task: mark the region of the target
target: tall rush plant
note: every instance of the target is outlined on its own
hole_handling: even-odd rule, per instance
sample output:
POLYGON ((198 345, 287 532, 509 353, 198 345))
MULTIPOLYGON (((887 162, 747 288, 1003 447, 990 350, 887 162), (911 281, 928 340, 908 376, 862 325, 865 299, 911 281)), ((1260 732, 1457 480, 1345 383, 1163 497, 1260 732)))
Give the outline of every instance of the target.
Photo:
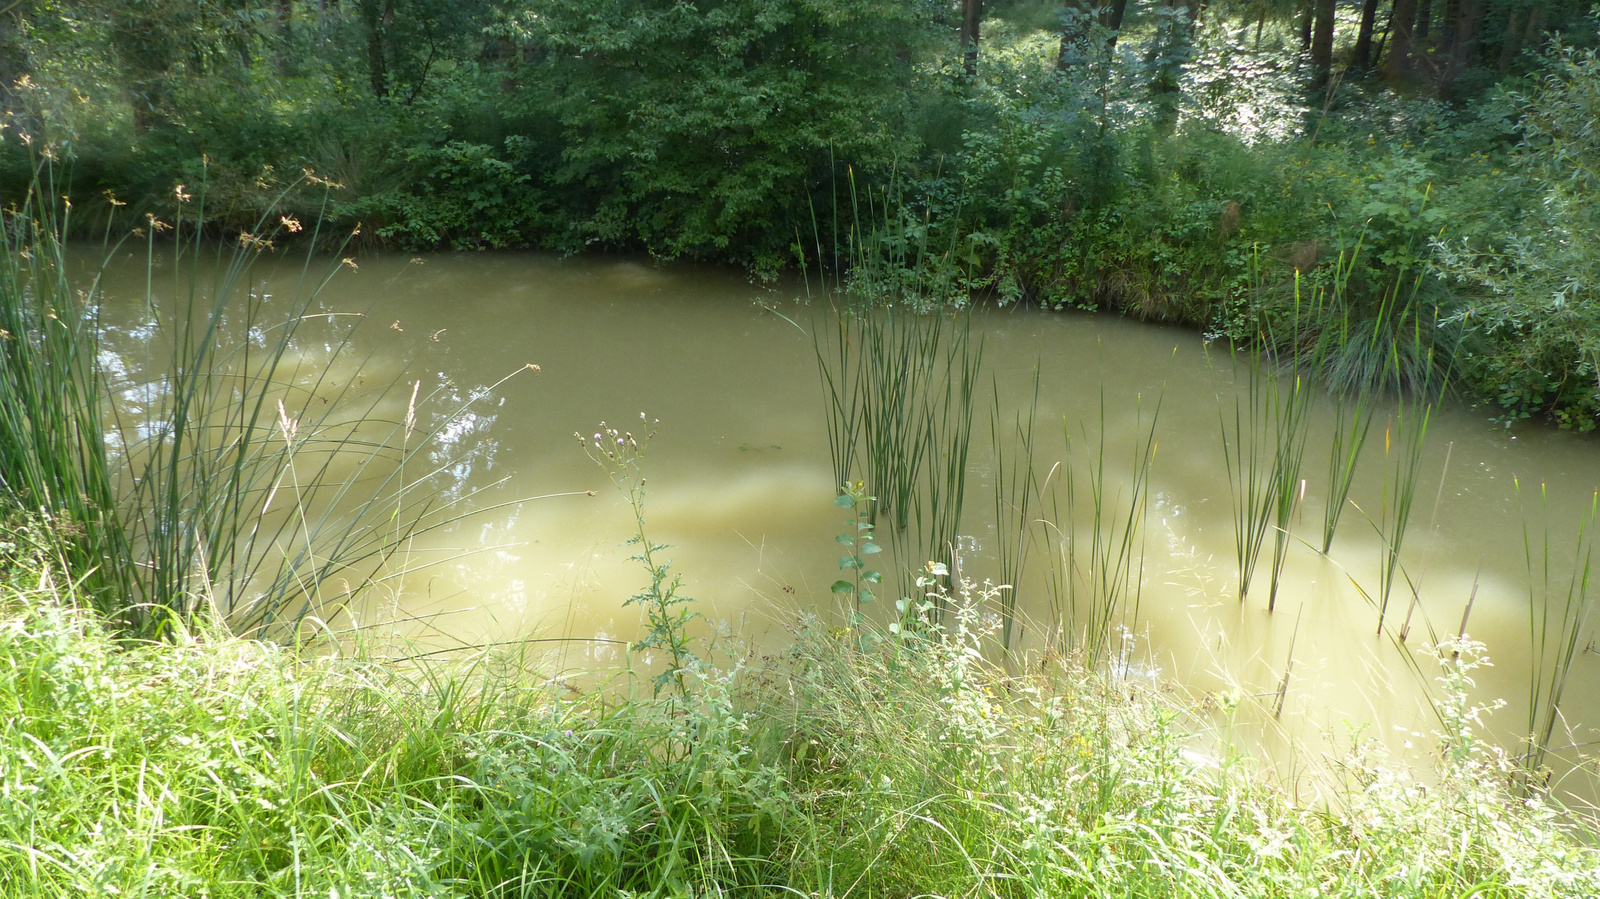
POLYGON ((1010 653, 1016 640, 1020 639, 1016 623, 1019 587, 1031 544, 1031 503, 1040 489, 1034 466, 1034 432, 1039 400, 1041 367, 1035 364, 1032 399, 1025 417, 1019 409, 1015 419, 1011 444, 1006 441, 1006 429, 1001 426, 1001 404, 997 378, 992 382, 993 394, 990 422, 990 434, 995 463, 993 483, 994 505, 995 549, 999 571, 999 584, 1009 588, 1002 595, 1001 643, 1005 652, 1010 653))
POLYGON ((177 226, 148 215, 145 308, 154 337, 146 344, 166 347, 167 359, 149 357, 145 383, 112 384, 98 314, 109 301, 98 276, 81 292, 66 279, 65 224, 51 203, 43 169, 27 204, 6 214, 7 251, 0 288, 1 341, 0 482, 20 503, 67 518, 82 532, 86 570, 104 611, 130 630, 151 631, 198 614, 208 605, 239 631, 286 637, 307 614, 329 619, 369 586, 407 573, 392 564, 415 536, 456 520, 449 511, 473 492, 439 503, 435 491, 413 489, 450 464, 432 462, 420 476, 406 472, 406 460, 432 450, 432 439, 505 378, 418 429, 416 391, 404 422, 382 413, 388 389, 361 396, 356 376, 338 383, 331 366, 351 349, 351 330, 322 339, 331 356, 307 376, 290 369, 296 331, 311 317, 332 319, 314 306, 321 291, 351 259, 321 269, 308 249, 293 295, 278 299, 256 289, 256 265, 277 236, 302 229, 291 217, 264 218, 231 249, 199 239, 205 233, 204 190, 177 189, 177 226), (171 297, 157 295, 155 237, 161 229, 174 232, 171 297))
POLYGON ((1051 490, 1052 519, 1046 527, 1057 535, 1048 580, 1056 645, 1062 652, 1078 654, 1090 667, 1107 661, 1116 624, 1137 621, 1143 572, 1143 538, 1148 499, 1150 472, 1156 450, 1155 432, 1160 410, 1160 401, 1146 424, 1141 405, 1138 411, 1139 431, 1132 449, 1129 475, 1118 480, 1108 466, 1105 405, 1102 397, 1098 434, 1092 438, 1083 422, 1079 428, 1089 455, 1079 470, 1070 428, 1063 422, 1066 459, 1052 470, 1044 488, 1059 479, 1061 490, 1051 490))
MULTIPOLYGON (((1593 545, 1590 533, 1600 509, 1600 490, 1592 496, 1590 506, 1580 516, 1569 569, 1563 577, 1552 563, 1552 541, 1548 521, 1543 526, 1541 543, 1533 545, 1525 518, 1523 527, 1524 547, 1528 575, 1531 660, 1527 729, 1528 749, 1523 759, 1530 772, 1542 770, 1559 718, 1564 693, 1592 607, 1588 591, 1591 582, 1593 545)), ((1540 484, 1541 513, 1548 513, 1547 485, 1540 484)), ((1514 488, 1521 495, 1520 482, 1514 480, 1514 488)))
MULTIPOLYGON (((1416 491, 1419 486, 1426 439, 1434 403, 1435 387, 1425 382, 1418 392, 1400 399, 1394 416, 1385 430, 1384 450, 1387 463, 1378 527, 1382 541, 1381 552, 1379 617, 1376 631, 1381 635, 1396 578, 1403 574, 1400 558, 1411 517, 1416 491)), ((1396 348, 1392 355, 1398 378, 1401 353, 1396 348)), ((1430 354, 1428 371, 1432 371, 1430 354)))

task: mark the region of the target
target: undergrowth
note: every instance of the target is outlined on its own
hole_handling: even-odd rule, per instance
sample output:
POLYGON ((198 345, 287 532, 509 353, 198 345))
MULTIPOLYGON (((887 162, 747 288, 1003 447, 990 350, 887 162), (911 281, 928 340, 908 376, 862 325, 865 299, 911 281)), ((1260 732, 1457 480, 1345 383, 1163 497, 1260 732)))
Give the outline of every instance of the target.
POLYGON ((0 893, 9 896, 677 896, 682 895, 971 896, 1591 896, 1600 873, 1592 832, 1536 795, 1518 797, 1507 760, 1475 738, 1483 709, 1466 698, 1481 645, 1441 646, 1440 763, 1429 785, 1360 744, 1326 774, 1322 800, 1300 806, 1249 763, 1203 750, 1204 716, 1177 695, 1045 658, 1008 677, 983 657, 994 624, 979 613, 987 589, 937 597, 950 610, 942 625, 841 639, 804 620, 790 649, 757 665, 717 670, 692 661, 683 673, 687 696, 656 699, 626 671, 592 694, 545 688, 521 658, 483 656, 445 666, 371 661, 349 646, 276 647, 200 626, 156 643, 120 640, 77 594, 47 522, 11 518, 0 541, 0 893))

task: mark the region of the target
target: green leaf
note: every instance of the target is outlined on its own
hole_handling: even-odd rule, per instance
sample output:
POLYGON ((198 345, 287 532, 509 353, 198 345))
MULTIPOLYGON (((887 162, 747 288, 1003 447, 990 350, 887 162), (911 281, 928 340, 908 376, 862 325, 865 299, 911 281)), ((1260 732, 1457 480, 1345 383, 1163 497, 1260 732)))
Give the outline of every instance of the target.
POLYGON ((840 579, 833 583, 830 589, 833 594, 850 594, 855 592, 855 588, 853 584, 848 581, 840 579))
POLYGON ((842 533, 836 536, 836 542, 845 546, 853 546, 855 542, 854 537, 848 534, 842 533))
POLYGON ((859 590, 858 598, 859 602, 864 603, 871 602, 874 598, 874 594, 867 588, 864 587, 859 590))
POLYGON ((840 558, 839 565, 839 569, 859 569, 862 563, 859 558, 852 556, 844 556, 840 558))
POLYGON ((869 555, 882 552, 882 548, 873 542, 867 541, 862 544, 859 552, 863 555, 869 555))
POLYGON ((838 496, 834 501, 834 505, 843 508, 854 508, 856 503, 854 498, 849 493, 838 496))
POLYGON ((875 570, 869 570, 864 572, 861 578, 862 581, 875 584, 882 582, 882 577, 881 573, 875 570))

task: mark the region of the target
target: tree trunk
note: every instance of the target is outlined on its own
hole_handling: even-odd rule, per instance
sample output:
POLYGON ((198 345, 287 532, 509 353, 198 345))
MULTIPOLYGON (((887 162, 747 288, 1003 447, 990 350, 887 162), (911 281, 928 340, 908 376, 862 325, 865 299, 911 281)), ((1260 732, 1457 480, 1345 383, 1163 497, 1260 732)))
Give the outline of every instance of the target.
POLYGON ((1531 48, 1537 50, 1541 48, 1542 44, 1541 36, 1543 32, 1546 10, 1545 4, 1541 2, 1534 5, 1531 10, 1519 44, 1520 48, 1531 48))
POLYGON ((1113 0, 1109 8, 1104 8, 1106 12, 1104 22, 1110 33, 1108 39, 1108 48, 1114 49, 1119 35, 1121 26, 1123 22, 1128 0, 1113 0))
POLYGON ((982 0, 962 0, 961 44, 964 58, 963 71, 968 78, 976 75, 982 6, 982 0))
POLYGON ((171 122, 172 94, 168 75, 175 58, 171 24, 148 14, 144 5, 126 4, 114 7, 111 22, 111 42, 123 71, 133 109, 134 134, 143 136, 153 128, 161 127, 171 122))
POLYGON ((1315 0, 1314 6, 1315 18, 1311 48, 1312 79, 1311 90, 1314 95, 1326 89, 1330 78, 1336 7, 1335 0, 1315 0))
POLYGON ((1313 13, 1317 0, 1307 0, 1304 15, 1299 25, 1300 46, 1302 50, 1309 50, 1312 42, 1312 33, 1313 13))
POLYGON ((1058 71, 1067 71, 1079 57, 1077 47, 1084 38, 1084 28, 1087 21, 1088 11, 1079 3, 1069 3, 1062 11, 1063 18, 1056 67, 1058 71))
POLYGON ((1393 6, 1391 3, 1391 11, 1385 22, 1385 27, 1376 40, 1371 63, 1374 70, 1380 70, 1381 68, 1388 39, 1393 30, 1394 18, 1393 6))
POLYGON ((1451 51, 1441 76, 1438 93, 1441 100, 1450 101, 1455 99, 1454 85, 1459 76, 1472 64, 1478 45, 1478 40, 1487 11, 1485 0, 1459 0, 1457 15, 1451 30, 1451 51))
POLYGON ((275 17, 277 21, 278 36, 282 45, 286 48, 290 45, 293 29, 293 0, 278 0, 275 17))
POLYGON ((1521 9, 1512 6, 1507 15, 1507 20, 1502 36, 1500 52, 1497 67, 1498 73, 1502 75, 1509 73, 1513 61, 1520 50, 1521 36, 1521 9))
POLYGON ((1151 71, 1150 89, 1155 110, 1154 117, 1156 127, 1161 134, 1169 134, 1177 122, 1181 96, 1183 66, 1191 55, 1192 35, 1187 22, 1179 20, 1180 12, 1187 19, 1188 9, 1186 0, 1164 0, 1164 12, 1157 20, 1157 30, 1146 52, 1145 60, 1151 71))
POLYGON ((1089 7, 1086 0, 1079 0, 1065 7, 1066 18, 1063 24, 1056 68, 1062 72, 1071 67, 1080 55, 1076 49, 1077 45, 1087 37, 1087 24, 1092 20, 1104 31, 1107 50, 1114 49, 1127 4, 1127 0, 1113 0, 1110 6, 1089 7))
POLYGON ((1413 25, 1417 10, 1417 0, 1394 0, 1389 51, 1387 57, 1384 72, 1392 80, 1403 83, 1411 79, 1413 72, 1413 25))
POLYGON ((1350 68, 1356 71, 1365 71, 1371 69, 1373 62, 1372 51, 1376 17, 1380 0, 1364 0, 1358 35, 1350 68))
POLYGON ((1433 0, 1417 0, 1418 5, 1415 17, 1415 25, 1412 31, 1412 47, 1423 45, 1429 38, 1431 25, 1431 14, 1433 6, 1433 0))
POLYGON ((384 29, 391 10, 388 0, 360 0, 360 14, 366 29, 367 53, 370 83, 375 96, 383 98, 388 96, 389 91, 387 65, 384 43, 384 29))
MULTIPOLYGON (((1461 14, 1462 5, 1461 0, 1446 0, 1442 28, 1434 44, 1436 51, 1441 54, 1448 56, 1453 53, 1457 36, 1457 27, 1461 14)), ((1425 4, 1428 0, 1419 0, 1425 4)))

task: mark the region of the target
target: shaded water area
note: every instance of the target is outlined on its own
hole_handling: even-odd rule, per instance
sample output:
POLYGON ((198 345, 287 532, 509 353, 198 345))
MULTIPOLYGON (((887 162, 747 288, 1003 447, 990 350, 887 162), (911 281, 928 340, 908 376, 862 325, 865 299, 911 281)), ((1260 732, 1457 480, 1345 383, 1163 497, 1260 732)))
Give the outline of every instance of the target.
MULTIPOLYGON (((328 362, 352 318, 310 319, 299 332, 299 358, 310 371, 332 364, 305 403, 331 402, 346 389, 366 397, 389 385, 376 411, 392 421, 404 417, 412 394, 442 398, 416 410, 426 420, 531 363, 540 367, 484 395, 440 428, 422 490, 477 513, 417 537, 393 566, 418 570, 374 589, 350 615, 378 638, 422 653, 525 640, 541 665, 575 675, 616 665, 640 633, 639 612, 622 604, 647 581, 626 541, 635 527, 624 499, 576 443, 603 420, 632 429, 643 412, 661 423, 644 462, 649 485, 646 526, 721 637, 718 652, 733 657, 781 648, 804 612, 842 630, 846 611, 833 594, 847 509, 838 508, 811 325, 826 321, 823 305, 795 303, 796 285, 768 291, 727 272, 626 260, 560 260, 530 253, 363 258, 337 275, 317 300, 320 311, 366 314, 348 350, 328 362)), ((1525 525, 1536 546, 1548 521, 1555 569, 1569 569, 1579 520, 1600 482, 1600 448, 1592 439, 1533 425, 1509 430, 1460 405, 1433 414, 1402 565, 1418 599, 1402 579, 1380 636, 1376 604, 1384 544, 1372 522, 1381 515, 1393 405, 1380 405, 1331 554, 1319 554, 1332 403, 1314 408, 1300 506, 1275 613, 1267 612, 1265 562, 1246 601, 1238 601, 1233 511, 1218 421, 1244 387, 1242 369, 1195 333, 1108 315, 979 310, 973 326, 985 341, 985 362, 962 528, 962 571, 970 578, 994 577, 994 455, 988 436, 989 372, 997 379, 1004 423, 1031 400, 1035 367, 1040 374, 1035 467, 1041 476, 1064 455, 1064 434, 1096 440, 1103 423, 1112 485, 1128 475, 1133 449, 1159 400, 1137 617, 1129 616, 1124 676, 1163 678, 1208 699, 1226 741, 1265 748, 1292 774, 1309 755, 1344 747, 1353 728, 1418 757, 1437 744, 1427 698, 1438 668, 1416 654, 1421 644, 1456 633, 1471 596, 1469 633, 1487 644, 1496 666, 1477 673, 1481 695, 1508 700, 1487 726, 1514 753, 1523 745, 1531 658, 1525 525), (1271 714, 1292 655, 1281 714, 1271 714), (1396 637, 1409 613, 1412 620, 1404 646, 1396 637)), ((105 276, 109 296, 129 298, 105 314, 116 365, 135 381, 150 352, 143 320, 143 253, 116 258, 105 276)), ((1586 625, 1563 703, 1571 744, 1585 745, 1600 722, 1600 661, 1586 625)), ((1017 589, 1025 651, 1037 651, 1051 624, 1043 545, 1037 545, 1017 589)), ((300 267, 259 265, 253 281, 268 298, 296 291, 300 267)), ((1559 751, 1558 783, 1582 797, 1594 792, 1559 751)))

